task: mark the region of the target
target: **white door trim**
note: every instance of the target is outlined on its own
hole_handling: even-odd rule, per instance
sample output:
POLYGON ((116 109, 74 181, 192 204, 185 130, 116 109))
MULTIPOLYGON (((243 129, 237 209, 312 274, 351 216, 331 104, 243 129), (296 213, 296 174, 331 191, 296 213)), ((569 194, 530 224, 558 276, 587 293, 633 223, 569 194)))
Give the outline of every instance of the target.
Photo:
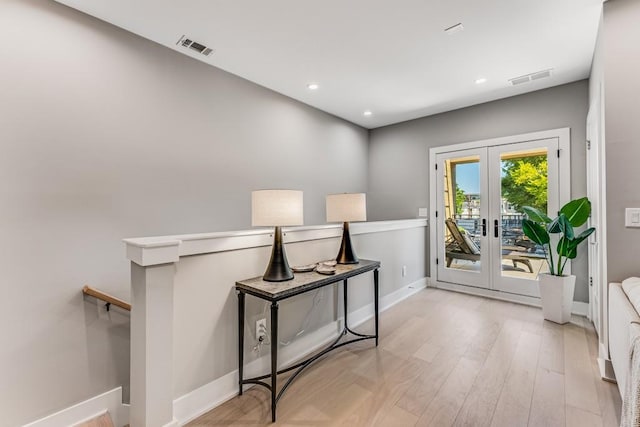
MULTIPOLYGON (((437 200, 436 173, 436 155, 444 153, 493 146, 512 144, 520 142, 557 138, 560 156, 559 161, 559 207, 569 201, 571 196, 570 175, 570 128, 560 128, 556 129, 489 139, 429 148, 429 188, 430 224, 437 224, 436 213, 437 200)), ((435 283, 437 283, 437 269, 436 260, 438 252, 437 232, 436 227, 429 227, 430 237, 430 274, 435 283)), ((571 274, 571 266, 569 261, 566 271, 571 274)))
POLYGON ((595 173, 600 188, 587 188, 588 194, 593 203, 599 204, 595 207, 599 215, 596 219, 596 223, 591 225, 596 227, 597 232, 593 235, 598 247, 598 256, 596 260, 589 259, 589 263, 597 263, 597 275, 594 279, 595 285, 593 291, 598 293, 600 309, 598 315, 600 316, 599 327, 597 331, 599 339, 599 364, 603 378, 606 377, 604 366, 609 360, 608 325, 608 291, 607 268, 607 252, 606 187, 606 165, 604 103, 604 86, 600 84, 593 98, 587 117, 587 141, 591 141, 591 148, 587 152, 587 160, 589 160, 588 156, 593 155, 597 156, 596 165, 596 171, 587 167, 587 178, 590 173, 595 173), (597 193, 597 197, 592 198, 590 193, 594 189, 597 193), (597 131, 597 135, 591 135, 592 127, 597 131))

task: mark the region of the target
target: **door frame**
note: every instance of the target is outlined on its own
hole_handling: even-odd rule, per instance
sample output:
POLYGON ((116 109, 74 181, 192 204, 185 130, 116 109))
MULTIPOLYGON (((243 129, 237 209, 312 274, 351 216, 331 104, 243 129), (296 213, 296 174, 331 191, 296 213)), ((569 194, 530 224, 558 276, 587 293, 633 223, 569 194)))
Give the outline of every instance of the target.
MULTIPOLYGON (((535 305, 540 305, 540 299, 535 297, 523 296, 490 289, 476 288, 469 286, 437 281, 437 227, 436 208, 437 204, 436 169, 436 158, 438 154, 454 151, 510 144, 545 139, 557 138, 559 150, 559 207, 569 201, 571 196, 570 173, 571 162, 570 157, 570 128, 559 128, 548 130, 475 141, 434 147, 429 149, 429 203, 430 209, 429 216, 430 256, 429 255, 430 265, 431 286, 501 299, 535 305)), ((568 262, 565 272, 571 273, 571 263, 568 262)))
MULTIPOLYGON (((598 244, 596 260, 589 252, 590 276, 594 282, 590 289, 590 297, 592 293, 599 300, 598 321, 596 327, 599 343, 599 349, 598 364, 602 378, 612 379, 612 369, 609 352, 608 325, 608 292, 607 269, 607 243, 606 180, 606 165, 604 105, 604 88, 601 82, 594 93, 587 117, 587 195, 592 202, 592 206, 598 214, 595 219, 590 225, 596 227, 596 232, 588 242, 598 244), (590 179, 595 179, 599 185, 595 187, 589 183, 590 179), (596 272, 593 278, 592 271, 593 266, 596 272)), ((592 315, 591 300, 588 314, 592 315)))

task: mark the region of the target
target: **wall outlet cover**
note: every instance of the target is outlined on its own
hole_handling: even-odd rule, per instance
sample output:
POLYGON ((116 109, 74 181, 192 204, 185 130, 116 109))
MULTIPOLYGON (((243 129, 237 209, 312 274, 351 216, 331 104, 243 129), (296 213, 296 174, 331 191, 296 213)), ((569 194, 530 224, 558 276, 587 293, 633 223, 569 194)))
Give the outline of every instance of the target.
POLYGON ((640 227, 640 208, 626 208, 625 211, 625 227, 631 227, 636 228, 640 227))
POLYGON ((256 339, 260 340, 258 339, 261 337, 265 337, 266 335, 267 329, 267 325, 266 320, 267 319, 263 318, 256 321, 256 339))

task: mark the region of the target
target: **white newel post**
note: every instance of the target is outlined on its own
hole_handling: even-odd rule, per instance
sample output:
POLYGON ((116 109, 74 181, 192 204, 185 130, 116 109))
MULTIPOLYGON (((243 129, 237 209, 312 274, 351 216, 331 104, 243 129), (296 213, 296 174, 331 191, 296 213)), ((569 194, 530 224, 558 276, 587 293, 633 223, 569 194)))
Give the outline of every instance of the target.
POLYGON ((173 289, 176 263, 179 259, 179 249, 180 241, 166 241, 151 243, 138 242, 134 239, 127 239, 127 257, 131 262, 131 340, 130 383, 131 392, 130 403, 130 427, 178 426, 178 422, 174 419, 173 408, 173 289))

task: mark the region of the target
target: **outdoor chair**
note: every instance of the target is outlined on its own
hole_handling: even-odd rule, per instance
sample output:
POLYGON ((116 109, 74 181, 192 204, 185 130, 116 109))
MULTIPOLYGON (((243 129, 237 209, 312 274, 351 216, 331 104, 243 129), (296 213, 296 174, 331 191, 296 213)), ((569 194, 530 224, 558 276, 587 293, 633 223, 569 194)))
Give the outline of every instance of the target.
MULTIPOLYGON (((453 218, 448 218, 445 221, 450 237, 446 245, 446 266, 450 267, 454 259, 459 259, 473 261, 479 261, 481 256, 480 249, 464 229, 460 229, 453 218)), ((526 258, 527 248, 518 246, 502 246, 502 259, 506 259, 512 262, 514 268, 517 268, 518 263, 525 265, 528 269, 530 273, 533 273, 533 268, 529 259, 526 258)))

